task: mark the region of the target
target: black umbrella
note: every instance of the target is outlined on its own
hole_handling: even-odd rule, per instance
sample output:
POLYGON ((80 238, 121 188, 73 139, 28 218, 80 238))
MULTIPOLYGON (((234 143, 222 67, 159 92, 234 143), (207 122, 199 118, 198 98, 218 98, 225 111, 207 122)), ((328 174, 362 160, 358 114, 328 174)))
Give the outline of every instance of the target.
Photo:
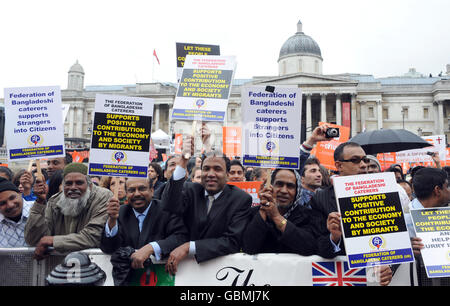
POLYGON ((378 153, 391 152, 397 152, 406 150, 424 148, 432 145, 415 134, 403 129, 383 129, 381 130, 371 131, 358 134, 348 141, 358 143, 364 150, 368 154, 374 155, 378 153))

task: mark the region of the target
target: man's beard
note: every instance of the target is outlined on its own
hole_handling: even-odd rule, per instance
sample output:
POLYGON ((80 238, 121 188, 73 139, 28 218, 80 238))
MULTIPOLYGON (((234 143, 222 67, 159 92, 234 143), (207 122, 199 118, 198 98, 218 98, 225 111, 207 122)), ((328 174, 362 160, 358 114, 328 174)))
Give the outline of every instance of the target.
POLYGON ((80 198, 76 199, 72 199, 65 196, 64 192, 63 191, 59 200, 56 205, 61 209, 61 213, 65 216, 75 217, 79 215, 86 206, 91 193, 90 188, 87 188, 86 192, 80 198))

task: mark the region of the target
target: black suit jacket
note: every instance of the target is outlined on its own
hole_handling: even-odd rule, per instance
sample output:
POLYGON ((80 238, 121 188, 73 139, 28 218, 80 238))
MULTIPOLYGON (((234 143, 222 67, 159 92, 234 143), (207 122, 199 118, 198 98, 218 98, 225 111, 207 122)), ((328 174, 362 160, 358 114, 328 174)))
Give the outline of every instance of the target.
POLYGON ((266 253, 293 253, 305 256, 310 256, 316 254, 316 242, 309 224, 311 219, 311 210, 299 205, 292 212, 287 219, 287 223, 284 233, 281 233, 270 219, 263 220, 259 213, 260 206, 251 209, 253 215, 245 231, 243 241, 243 251, 249 254, 266 253))
POLYGON ((178 214, 183 217, 184 222, 189 232, 189 241, 195 241, 196 247, 196 258, 197 262, 202 262, 217 257, 239 252, 242 244, 242 236, 248 221, 252 200, 251 196, 235 186, 226 185, 220 195, 214 202, 210 211, 207 215, 207 197, 205 197, 205 189, 201 184, 188 182, 185 183, 185 179, 177 180, 170 179, 165 188, 163 197, 166 201, 165 209, 173 213, 178 214))
POLYGON ((337 204, 333 185, 322 190, 317 191, 311 199, 309 203, 310 203, 313 215, 311 224, 313 229, 314 235, 317 240, 317 255, 326 258, 333 258, 337 256, 346 255, 345 249, 342 236, 338 246, 342 249, 338 252, 334 252, 334 248, 330 240, 330 233, 327 228, 327 223, 328 215, 332 212, 338 212, 337 204))
POLYGON ((100 247, 102 251, 108 254, 112 253, 120 247, 130 246, 136 249, 138 249, 151 242, 156 241, 159 245, 161 249, 161 257, 168 256, 172 250, 187 241, 187 230, 183 223, 182 219, 178 216, 163 210, 161 201, 153 199, 149 210, 143 223, 142 232, 139 232, 139 222, 134 213, 131 205, 122 205, 120 208, 118 222, 119 229, 117 234, 113 237, 106 237, 105 228, 103 231, 100 247))

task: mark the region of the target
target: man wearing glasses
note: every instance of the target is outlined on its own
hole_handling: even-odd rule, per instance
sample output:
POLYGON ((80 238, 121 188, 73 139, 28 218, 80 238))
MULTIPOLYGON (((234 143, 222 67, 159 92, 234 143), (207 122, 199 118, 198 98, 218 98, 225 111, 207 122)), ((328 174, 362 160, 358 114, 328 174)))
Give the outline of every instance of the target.
MULTIPOLYGON (((341 221, 341 217, 338 211, 334 189, 334 185, 319 191, 312 198, 309 204, 312 208, 314 233, 317 243, 317 255, 326 258, 333 258, 337 256, 342 256, 346 254, 342 237, 341 221)), ((346 142, 338 146, 334 153, 335 166, 340 176, 348 176, 368 173, 368 164, 371 162, 359 144, 351 142, 346 142)), ((392 271, 389 266, 381 266, 380 275, 380 284, 384 286, 388 285, 392 279, 392 271)))
POLYGON ((111 254, 121 247, 131 247, 136 250, 131 256, 131 268, 136 269, 143 268, 144 261, 152 255, 158 260, 167 256, 175 248, 186 241, 187 231, 181 219, 176 215, 163 211, 163 204, 160 200, 152 199, 154 190, 152 181, 145 178, 129 178, 126 183, 126 194, 129 205, 120 205, 118 199, 114 197, 109 200, 107 207, 108 218, 102 235, 100 247, 104 253, 111 254))

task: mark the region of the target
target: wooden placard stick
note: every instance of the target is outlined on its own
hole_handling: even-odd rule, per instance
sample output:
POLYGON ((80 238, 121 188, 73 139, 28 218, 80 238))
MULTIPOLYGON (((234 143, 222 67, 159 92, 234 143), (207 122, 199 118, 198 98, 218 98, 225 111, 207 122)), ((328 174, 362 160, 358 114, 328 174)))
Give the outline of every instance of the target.
POLYGON ((112 177, 112 179, 110 185, 111 185, 114 180, 115 186, 113 190, 114 198, 118 199, 119 200, 118 196, 119 190, 119 186, 120 180, 119 182, 119 177, 112 177))
POLYGON ((267 178, 266 182, 265 187, 269 187, 271 184, 271 178, 272 172, 272 168, 268 168, 267 171, 267 178))
POLYGON ((36 164, 36 176, 37 178, 41 178, 42 182, 46 183, 45 182, 45 178, 42 173, 40 161, 40 159, 37 159, 35 160, 36 164))
MULTIPOLYGON (((192 139, 194 142, 195 138, 195 134, 197 126, 197 120, 194 120, 192 124, 191 133, 192 139)), ((189 153, 185 153, 184 157, 187 161, 191 156, 191 154, 189 153)), ((195 145, 194 146, 195 148, 195 145)))
POLYGON ((30 160, 28 166, 27 171, 30 172, 32 171, 33 163, 34 162, 36 161, 34 160, 30 160))

